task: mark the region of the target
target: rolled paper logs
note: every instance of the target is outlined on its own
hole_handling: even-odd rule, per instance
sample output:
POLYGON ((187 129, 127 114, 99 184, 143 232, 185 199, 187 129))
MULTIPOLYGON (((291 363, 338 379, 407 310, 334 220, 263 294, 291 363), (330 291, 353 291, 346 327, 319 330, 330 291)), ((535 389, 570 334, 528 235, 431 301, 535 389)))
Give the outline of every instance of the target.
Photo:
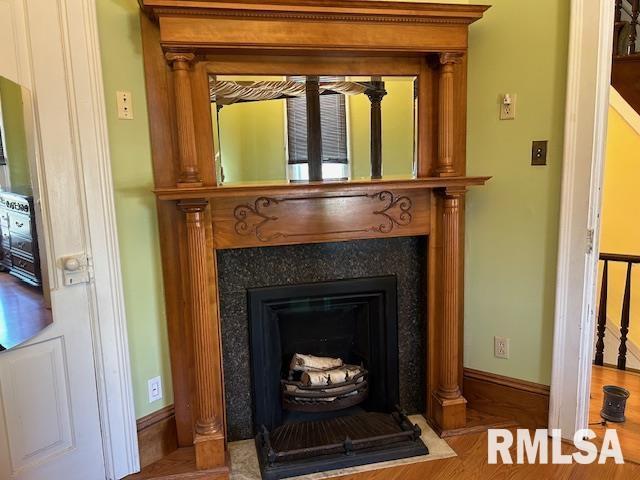
POLYGON ((331 370, 343 366, 343 362, 341 358, 319 357, 311 355, 300 354, 296 353, 293 357, 291 363, 290 370, 301 372, 316 371, 322 371, 331 370))

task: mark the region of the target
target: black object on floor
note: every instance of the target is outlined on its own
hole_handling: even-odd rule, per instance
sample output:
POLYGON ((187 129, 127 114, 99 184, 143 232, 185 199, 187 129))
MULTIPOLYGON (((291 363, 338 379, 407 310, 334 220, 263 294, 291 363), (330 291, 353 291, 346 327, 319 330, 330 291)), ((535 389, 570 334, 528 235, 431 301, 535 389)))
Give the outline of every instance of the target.
POLYGON ((256 445, 263 480, 276 480, 288 477, 404 458, 426 455, 429 451, 420 438, 421 430, 417 425, 413 425, 403 412, 398 409, 393 414, 371 412, 322 420, 286 424, 269 431, 264 426, 256 437, 256 445))

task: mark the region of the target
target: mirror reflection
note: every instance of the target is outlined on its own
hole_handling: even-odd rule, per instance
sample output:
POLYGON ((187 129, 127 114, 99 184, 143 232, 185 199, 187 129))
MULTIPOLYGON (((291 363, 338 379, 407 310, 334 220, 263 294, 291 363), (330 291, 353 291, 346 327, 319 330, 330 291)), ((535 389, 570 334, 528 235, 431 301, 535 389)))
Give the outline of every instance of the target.
POLYGON ((210 76, 210 90, 217 174, 220 183, 343 181, 369 178, 414 177, 416 150, 416 77, 262 76, 210 76))
POLYGON ((0 350, 5 350, 28 340, 52 322, 49 291, 43 279, 44 254, 40 240, 41 222, 38 199, 32 174, 35 170, 35 143, 32 138, 33 130, 29 108, 30 102, 29 91, 8 79, 0 77, 0 286, 0 350))

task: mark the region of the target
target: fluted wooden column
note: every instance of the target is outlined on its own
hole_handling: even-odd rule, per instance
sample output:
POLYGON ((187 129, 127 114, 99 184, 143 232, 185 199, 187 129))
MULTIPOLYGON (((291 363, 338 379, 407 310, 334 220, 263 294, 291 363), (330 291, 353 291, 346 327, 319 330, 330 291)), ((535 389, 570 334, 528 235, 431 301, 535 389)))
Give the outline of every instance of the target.
POLYGON ((185 215, 187 235, 187 247, 189 254, 190 301, 193 331, 193 349, 195 365, 196 434, 195 438, 196 462, 199 469, 209 469, 225 465, 224 431, 223 424, 223 392, 221 382, 220 336, 217 321, 217 315, 213 312, 210 294, 208 263, 209 254, 206 241, 205 211, 208 203, 204 200, 181 201, 178 206, 185 215))
POLYGON ((192 53, 176 53, 170 52, 165 55, 167 60, 172 67, 174 80, 174 92, 176 112, 176 120, 178 139, 178 146, 180 170, 178 182, 178 186, 186 187, 201 186, 202 184, 198 167, 193 111, 190 75, 191 65, 195 57, 192 53))
POLYGON ((441 398, 452 399, 460 396, 460 389, 458 383, 458 348, 460 299, 458 271, 460 267, 459 244, 460 200, 462 193, 456 192, 454 193, 446 193, 444 199, 443 224, 443 266, 442 270, 443 292, 443 322, 441 332, 441 342, 440 383, 438 389, 438 393, 441 398))
POLYGON ((460 358, 459 345, 461 318, 460 318, 462 295, 461 286, 461 262, 463 261, 461 243, 461 204, 465 191, 464 187, 444 190, 442 197, 443 206, 441 223, 442 235, 442 262, 441 313, 439 324, 439 344, 440 348, 439 363, 439 380, 435 395, 435 415, 438 425, 443 431, 462 427, 466 424, 466 400, 462 397, 459 384, 460 372, 460 358))
POLYGON ((454 162, 454 112, 455 108, 454 99, 454 65, 462 60, 462 54, 458 53, 441 53, 440 57, 441 69, 439 83, 439 124, 438 161, 436 172, 440 177, 454 176, 457 174, 454 162))

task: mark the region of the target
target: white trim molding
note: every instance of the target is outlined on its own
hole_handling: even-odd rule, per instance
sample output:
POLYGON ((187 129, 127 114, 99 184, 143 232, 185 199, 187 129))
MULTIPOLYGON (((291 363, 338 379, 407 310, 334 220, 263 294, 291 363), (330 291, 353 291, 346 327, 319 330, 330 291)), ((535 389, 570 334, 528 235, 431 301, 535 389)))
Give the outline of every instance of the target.
POLYGON ((612 85, 610 88, 610 106, 616 110, 630 126, 634 129, 637 134, 640 134, 640 114, 637 113, 619 93, 612 85))
POLYGON ((106 472, 109 479, 118 479, 140 470, 136 422, 133 399, 129 352, 117 230, 102 71, 95 0, 60 1, 64 6, 68 50, 69 78, 73 82, 74 102, 75 123, 82 163, 86 216, 88 227, 88 261, 94 278, 91 284, 94 312, 92 324, 98 397, 100 411, 106 472))
POLYGON ((614 15, 614 2, 607 0, 572 0, 565 126, 565 138, 557 277, 553 359, 549 422, 549 428, 561 428, 563 438, 572 439, 575 431, 587 427, 595 310, 599 230, 604 159, 608 113, 614 15))

